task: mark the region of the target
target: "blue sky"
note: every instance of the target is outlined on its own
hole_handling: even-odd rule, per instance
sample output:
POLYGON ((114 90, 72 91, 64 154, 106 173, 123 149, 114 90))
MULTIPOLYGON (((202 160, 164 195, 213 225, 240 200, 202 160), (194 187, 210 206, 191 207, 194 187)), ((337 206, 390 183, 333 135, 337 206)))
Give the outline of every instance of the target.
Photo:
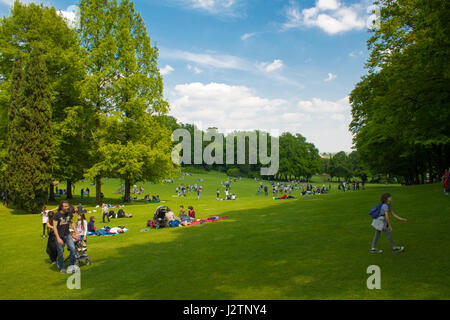
MULTIPOLYGON (((204 129, 213 125, 224 131, 235 130, 264 129, 274 133, 287 131, 300 133, 317 146, 321 152, 351 151, 352 138, 347 129, 351 119, 348 95, 364 73, 364 63, 367 57, 366 42, 369 36, 367 26, 371 19, 368 9, 371 4, 370 0, 157 0, 136 0, 135 5, 146 23, 152 41, 160 50, 159 65, 164 78, 165 95, 171 106, 171 114, 182 122, 195 123, 204 129)), ((46 0, 45 4, 54 6, 69 18, 76 1, 64 0, 46 0)), ((4 15, 9 13, 10 0, 0 0, 0 14, 4 15)))

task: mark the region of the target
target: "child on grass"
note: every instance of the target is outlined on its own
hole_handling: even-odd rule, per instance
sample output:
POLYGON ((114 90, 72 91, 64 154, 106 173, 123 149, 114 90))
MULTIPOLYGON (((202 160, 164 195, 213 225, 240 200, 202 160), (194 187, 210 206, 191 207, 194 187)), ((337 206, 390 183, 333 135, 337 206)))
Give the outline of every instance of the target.
POLYGON ((401 246, 396 246, 393 241, 391 236, 392 228, 389 215, 390 214, 397 219, 404 222, 407 222, 407 219, 401 217, 395 214, 391 209, 392 197, 389 193, 384 193, 381 198, 381 206, 380 213, 379 217, 373 220, 372 225, 376 229, 375 234, 373 239, 371 251, 373 253, 380 253, 384 251, 375 248, 382 230, 385 232, 394 252, 402 252, 405 248, 401 246))

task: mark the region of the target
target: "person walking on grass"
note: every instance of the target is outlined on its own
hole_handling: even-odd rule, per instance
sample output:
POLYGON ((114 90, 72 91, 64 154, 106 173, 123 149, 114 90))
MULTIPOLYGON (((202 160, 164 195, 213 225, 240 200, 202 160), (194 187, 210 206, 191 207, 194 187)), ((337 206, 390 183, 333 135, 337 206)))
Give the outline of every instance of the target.
POLYGON ((6 187, 2 193, 2 199, 4 208, 6 205, 6 207, 8 206, 9 198, 9 193, 7 188, 6 187))
POLYGON ((384 251, 376 248, 377 243, 380 235, 382 231, 385 233, 391 245, 394 252, 402 252, 405 248, 401 246, 396 246, 392 239, 391 234, 392 230, 392 226, 390 218, 390 214, 398 220, 405 222, 409 221, 408 220, 397 215, 391 210, 392 196, 388 193, 384 193, 381 197, 380 209, 379 216, 373 220, 372 225, 375 229, 375 233, 372 244, 371 253, 380 253, 384 251))
POLYGON ((55 234, 56 245, 57 249, 57 264, 59 269, 61 273, 66 273, 66 270, 64 266, 64 247, 66 244, 70 252, 69 259, 69 265, 68 272, 70 273, 73 268, 75 261, 75 257, 76 251, 74 243, 74 238, 76 242, 79 237, 75 225, 73 221, 73 213, 70 209, 69 202, 63 199, 60 204, 58 210, 53 217, 53 230, 55 234), (70 231, 71 227, 74 231, 73 235, 70 231))
POLYGON ((110 222, 109 211, 109 210, 108 206, 104 203, 102 205, 102 222, 105 223, 105 216, 108 220, 108 222, 110 222))

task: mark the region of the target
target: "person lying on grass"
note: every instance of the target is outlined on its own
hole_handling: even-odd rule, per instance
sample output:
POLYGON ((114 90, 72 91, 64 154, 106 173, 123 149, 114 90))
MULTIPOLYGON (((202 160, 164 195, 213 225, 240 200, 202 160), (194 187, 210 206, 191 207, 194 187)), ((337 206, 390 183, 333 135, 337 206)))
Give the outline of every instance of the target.
POLYGON ((381 196, 381 207, 379 217, 373 220, 372 225, 375 229, 375 233, 372 244, 371 253, 380 253, 384 251, 375 248, 382 230, 384 231, 391 245, 394 252, 402 252, 405 248, 402 246, 396 246, 392 239, 391 234, 392 230, 392 226, 389 215, 390 214, 398 220, 405 222, 409 221, 408 220, 397 215, 391 210, 392 196, 388 193, 386 193, 381 196))

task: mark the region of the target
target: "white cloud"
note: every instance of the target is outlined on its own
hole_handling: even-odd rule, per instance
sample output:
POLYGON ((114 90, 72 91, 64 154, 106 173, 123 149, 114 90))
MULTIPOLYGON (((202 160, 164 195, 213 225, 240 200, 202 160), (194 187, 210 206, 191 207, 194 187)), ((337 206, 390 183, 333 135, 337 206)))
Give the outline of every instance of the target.
POLYGON ((300 9, 297 3, 291 0, 290 3, 285 12, 287 20, 282 26, 282 30, 294 29, 304 27, 317 27, 331 35, 346 32, 352 30, 360 30, 366 27, 367 14, 362 10, 362 6, 358 4, 347 6, 342 5, 338 0, 318 0, 315 6, 301 10, 300 9))
POLYGON ((261 64, 261 66, 265 72, 272 72, 280 69, 284 66, 282 60, 276 59, 271 63, 266 63, 266 62, 261 64))
POLYGON ((170 0, 170 1, 180 4, 184 7, 189 9, 193 9, 203 11, 213 15, 230 16, 238 16, 242 15, 242 10, 237 10, 243 5, 242 0, 170 0))
POLYGON ((180 50, 168 50, 160 47, 160 56, 163 58, 170 59, 187 61, 214 68, 231 69, 247 71, 251 69, 248 62, 238 57, 234 56, 221 54, 211 53, 194 53, 186 51, 180 50))
POLYGON ((314 98, 311 100, 303 100, 298 102, 297 105, 298 110, 302 112, 313 113, 331 114, 332 113, 344 113, 350 110, 350 107, 348 97, 342 99, 337 101, 333 101, 323 100, 319 98, 314 98))
POLYGON ((255 32, 253 33, 246 33, 241 36, 241 40, 245 41, 246 40, 252 37, 253 37, 259 33, 255 32))
POLYGON ((191 66, 189 63, 187 66, 188 70, 192 71, 196 74, 199 74, 203 72, 204 71, 200 69, 196 66, 191 66))
POLYGON ((362 56, 363 55, 363 51, 355 52, 353 51, 349 53, 349 56, 353 58, 355 58, 359 56, 362 56))
POLYGON ((332 81, 333 80, 337 78, 337 75, 335 75, 332 73, 328 73, 328 77, 325 79, 323 80, 326 82, 332 81))
POLYGON ((160 57, 163 59, 169 59, 186 61, 192 63, 194 63, 205 68, 222 69, 236 70, 250 72, 270 78, 286 84, 301 88, 305 87, 296 81, 276 73, 274 71, 281 69, 283 66, 282 60, 276 59, 272 62, 257 62, 230 55, 212 52, 206 53, 196 53, 180 50, 172 50, 165 48, 160 48, 160 57))
POLYGON ((340 4, 337 0, 318 0, 316 4, 316 7, 321 10, 336 10, 338 7, 339 9, 340 4))
POLYGON ((58 13, 60 15, 66 20, 70 28, 77 28, 79 24, 79 7, 75 5, 71 5, 65 10, 59 10, 58 13))
POLYGON ((194 123, 205 129, 209 127, 216 127, 225 132, 236 130, 252 130, 257 129, 270 131, 277 130, 281 133, 288 131, 294 133, 300 133, 317 146, 321 151, 334 152, 342 150, 351 151, 352 136, 347 129, 350 117, 348 98, 335 101, 329 101, 316 98, 295 103, 282 99, 271 99, 259 96, 251 89, 245 86, 237 86, 220 83, 210 83, 206 84, 195 82, 196 83, 180 84, 170 90, 169 99, 171 106, 171 114, 184 123, 194 123))
POLYGON ((160 74, 163 75, 168 75, 170 73, 174 71, 174 69, 169 65, 167 65, 161 69, 160 70, 160 74))
POLYGON ((190 0, 192 7, 196 8, 200 8, 208 11, 215 12, 215 11, 220 9, 221 8, 228 8, 232 7, 235 3, 235 0, 190 0))
MULTIPOLYGON (((13 5, 15 1, 16 0, 0 0, 0 3, 2 3, 9 6, 13 6, 13 5)), ((38 1, 30 0, 21 0, 22 3, 27 4, 31 3, 32 2, 36 2, 38 1)))

